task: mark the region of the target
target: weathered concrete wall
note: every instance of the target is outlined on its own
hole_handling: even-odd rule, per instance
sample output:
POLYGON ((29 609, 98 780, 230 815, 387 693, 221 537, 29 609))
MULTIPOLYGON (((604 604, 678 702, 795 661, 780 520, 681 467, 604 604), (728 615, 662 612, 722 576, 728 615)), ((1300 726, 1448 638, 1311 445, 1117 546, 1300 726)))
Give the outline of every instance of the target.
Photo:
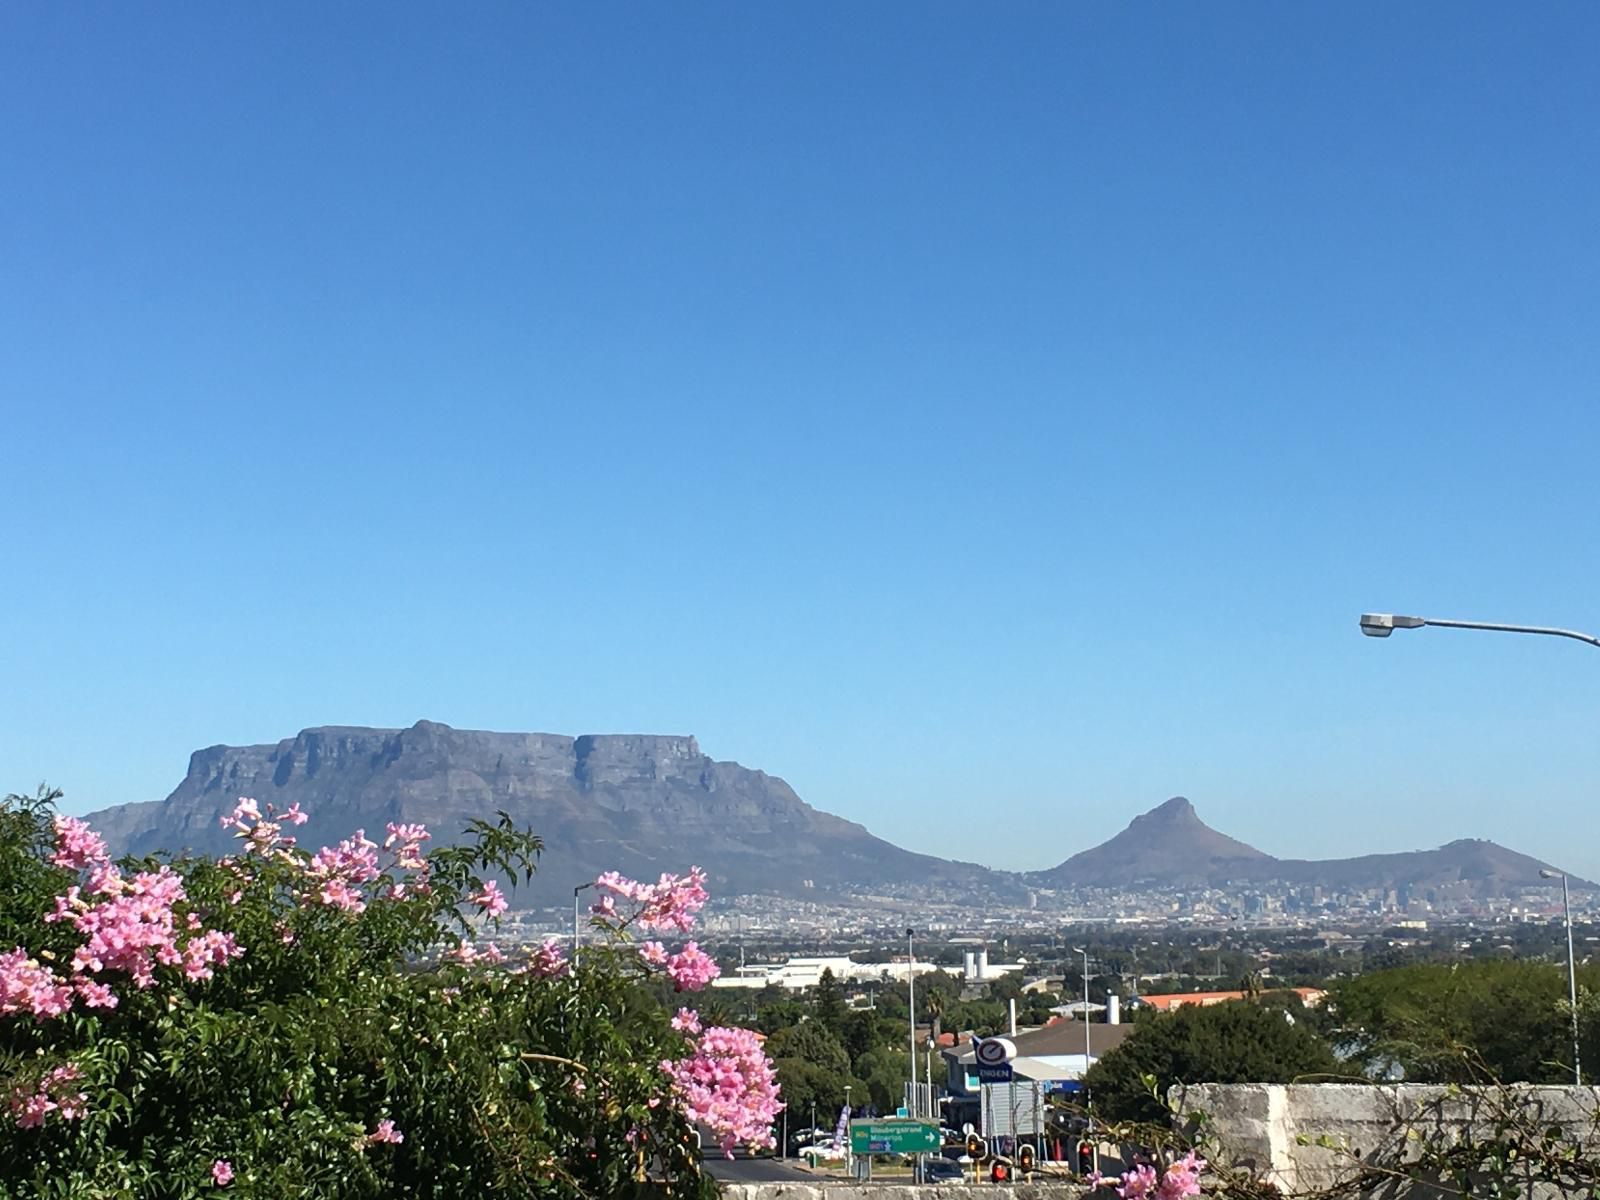
MULTIPOLYGON (((1479 1138, 1494 1136, 1497 1114, 1510 1106, 1536 1127, 1559 1126, 1600 1156, 1600 1089, 1589 1087, 1448 1088, 1423 1085, 1204 1085, 1174 1088, 1168 1099, 1180 1112, 1202 1111, 1231 1164, 1251 1167, 1288 1193, 1336 1186, 1360 1175, 1362 1163, 1379 1165, 1415 1162, 1426 1139, 1457 1139, 1469 1133, 1479 1138)), ((1533 1198, 1560 1194, 1529 1183, 1524 1194, 1533 1198)), ((1434 1189, 1415 1187, 1404 1193, 1413 1199, 1437 1194, 1434 1189)), ((1388 1194, 1375 1187, 1369 1195, 1388 1194)))

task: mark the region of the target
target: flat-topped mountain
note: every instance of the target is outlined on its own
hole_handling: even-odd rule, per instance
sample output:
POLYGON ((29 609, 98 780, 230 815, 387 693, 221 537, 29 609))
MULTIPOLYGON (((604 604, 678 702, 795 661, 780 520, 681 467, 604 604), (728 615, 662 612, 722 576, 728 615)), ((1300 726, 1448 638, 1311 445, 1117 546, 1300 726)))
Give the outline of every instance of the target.
POLYGON ((298 802, 312 819, 295 833, 313 847, 363 828, 378 841, 387 822, 424 822, 439 840, 457 837, 470 818, 490 818, 501 809, 545 839, 535 884, 518 895, 521 903, 553 902, 606 869, 641 877, 702 865, 715 894, 772 893, 793 895, 923 881, 968 890, 992 879, 983 868, 904 851, 853 823, 806 805, 783 780, 733 763, 712 761, 689 736, 470 732, 423 720, 407 730, 320 726, 274 744, 238 747, 215 746, 193 753, 186 777, 165 800, 110 808, 89 817, 116 852, 146 853, 159 849, 228 853, 236 844, 218 820, 243 796, 283 808, 298 802))
MULTIPOLYGON (((1279 859, 1208 827, 1185 797, 1176 797, 1135 819, 1120 834, 1034 877, 1050 887, 1118 888, 1131 891, 1150 886, 1180 887, 1278 884, 1321 887, 1347 891, 1427 890, 1456 899, 1482 899, 1550 885, 1539 873, 1549 865, 1485 840, 1461 839, 1436 849, 1323 860, 1279 859)), ((1574 887, 1593 888, 1592 883, 1573 877, 1574 887)))

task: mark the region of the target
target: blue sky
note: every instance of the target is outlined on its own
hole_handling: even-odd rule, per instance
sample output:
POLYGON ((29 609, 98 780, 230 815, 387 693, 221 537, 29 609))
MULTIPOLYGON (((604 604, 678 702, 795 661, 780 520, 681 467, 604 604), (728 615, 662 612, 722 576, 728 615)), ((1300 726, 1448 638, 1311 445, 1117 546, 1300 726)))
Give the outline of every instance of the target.
POLYGON ((1600 86, 1593 5, 918 5, 14 6, 0 13, 0 562, 0 789, 63 785, 75 810, 165 795, 199 745, 273 741, 323 723, 696 733, 707 752, 783 775, 808 799, 906 845, 1010 867, 1049 866, 1180 792, 1213 824, 1279 855, 1326 856, 1487 836, 1600 878, 1592 815, 1600 790, 1600 655, 1576 642, 1427 630, 1375 643, 1357 633, 1363 609, 1600 627, 1596 458, 1600 437, 1600 86))

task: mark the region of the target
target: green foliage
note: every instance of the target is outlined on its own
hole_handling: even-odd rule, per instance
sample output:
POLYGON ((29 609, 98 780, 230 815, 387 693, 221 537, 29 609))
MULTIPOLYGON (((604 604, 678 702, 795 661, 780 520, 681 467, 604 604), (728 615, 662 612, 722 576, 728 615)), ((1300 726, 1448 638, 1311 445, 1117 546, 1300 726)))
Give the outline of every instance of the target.
MULTIPOLYGON (((12 1197, 194 1197, 217 1194, 209 1171, 214 1160, 229 1160, 236 1174, 231 1190, 255 1197, 477 1197, 490 1194, 570 1198, 643 1194, 651 1177, 671 1179, 673 1195, 711 1195, 712 1186, 699 1170, 697 1141, 674 1105, 663 1103, 659 1059, 682 1052, 682 1041, 630 966, 638 955, 598 945, 586 953, 582 972, 554 978, 428 962, 432 953, 462 935, 460 906, 486 873, 516 879, 530 872, 540 844, 502 819, 474 823, 469 843, 432 854, 432 893, 403 899, 372 898, 360 916, 294 901, 297 866, 253 856, 246 878, 205 859, 173 859, 189 898, 176 910, 236 936, 247 952, 206 981, 185 982, 173 972, 145 991, 118 980, 119 1006, 52 1017, 0 1016, 0 1096, 67 1061, 80 1069, 89 1107, 81 1120, 26 1129, 0 1119, 0 1194, 12 1197), (385 1118, 404 1133, 401 1144, 371 1144, 366 1136, 385 1118)), ((49 864, 51 794, 0 801, 0 949, 20 945, 60 963, 83 935, 40 919, 75 877, 49 864)))
POLYGON ((846 1010, 840 987, 831 969, 824 969, 820 977, 813 1003, 813 1018, 820 1026, 837 1036, 842 1032, 846 1010))
POLYGON ((769 1037, 766 1047, 768 1054, 775 1059, 800 1059, 814 1066, 842 1074, 848 1073, 850 1066, 849 1056, 837 1037, 814 1020, 809 1020, 803 1023, 779 1030, 769 1037))
POLYGON ((1098 1115, 1121 1121, 1160 1121, 1165 1111, 1161 1098, 1176 1083, 1290 1082, 1305 1076, 1332 1075, 1341 1070, 1326 1043, 1303 1023, 1290 1023, 1283 1010, 1240 1001, 1208 1006, 1187 1006, 1135 1026, 1125 1042, 1096 1062, 1087 1079, 1098 1115))
MULTIPOLYGON (((1506 1082, 1565 1082, 1571 1078, 1571 1036, 1565 967, 1548 963, 1485 960, 1463 963, 1414 965, 1368 973, 1338 984, 1330 1000, 1355 1064, 1376 1076, 1398 1072, 1413 1082, 1463 1082, 1490 1079, 1506 1082)), ((1585 1057, 1600 1050, 1600 1023, 1585 1017, 1585 1057)), ((1594 971, 1584 970, 1590 981, 1583 993, 1593 992, 1594 971)), ((1580 993, 1580 1014, 1589 1009, 1580 993)))

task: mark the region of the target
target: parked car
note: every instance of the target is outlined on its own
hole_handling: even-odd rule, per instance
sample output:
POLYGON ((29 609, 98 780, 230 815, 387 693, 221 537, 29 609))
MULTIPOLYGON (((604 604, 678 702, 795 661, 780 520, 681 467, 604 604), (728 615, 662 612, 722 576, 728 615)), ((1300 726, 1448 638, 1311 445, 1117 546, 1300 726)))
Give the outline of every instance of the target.
POLYGON ((945 1158, 930 1158, 923 1160, 923 1183, 936 1185, 964 1183, 968 1177, 960 1164, 945 1158))

